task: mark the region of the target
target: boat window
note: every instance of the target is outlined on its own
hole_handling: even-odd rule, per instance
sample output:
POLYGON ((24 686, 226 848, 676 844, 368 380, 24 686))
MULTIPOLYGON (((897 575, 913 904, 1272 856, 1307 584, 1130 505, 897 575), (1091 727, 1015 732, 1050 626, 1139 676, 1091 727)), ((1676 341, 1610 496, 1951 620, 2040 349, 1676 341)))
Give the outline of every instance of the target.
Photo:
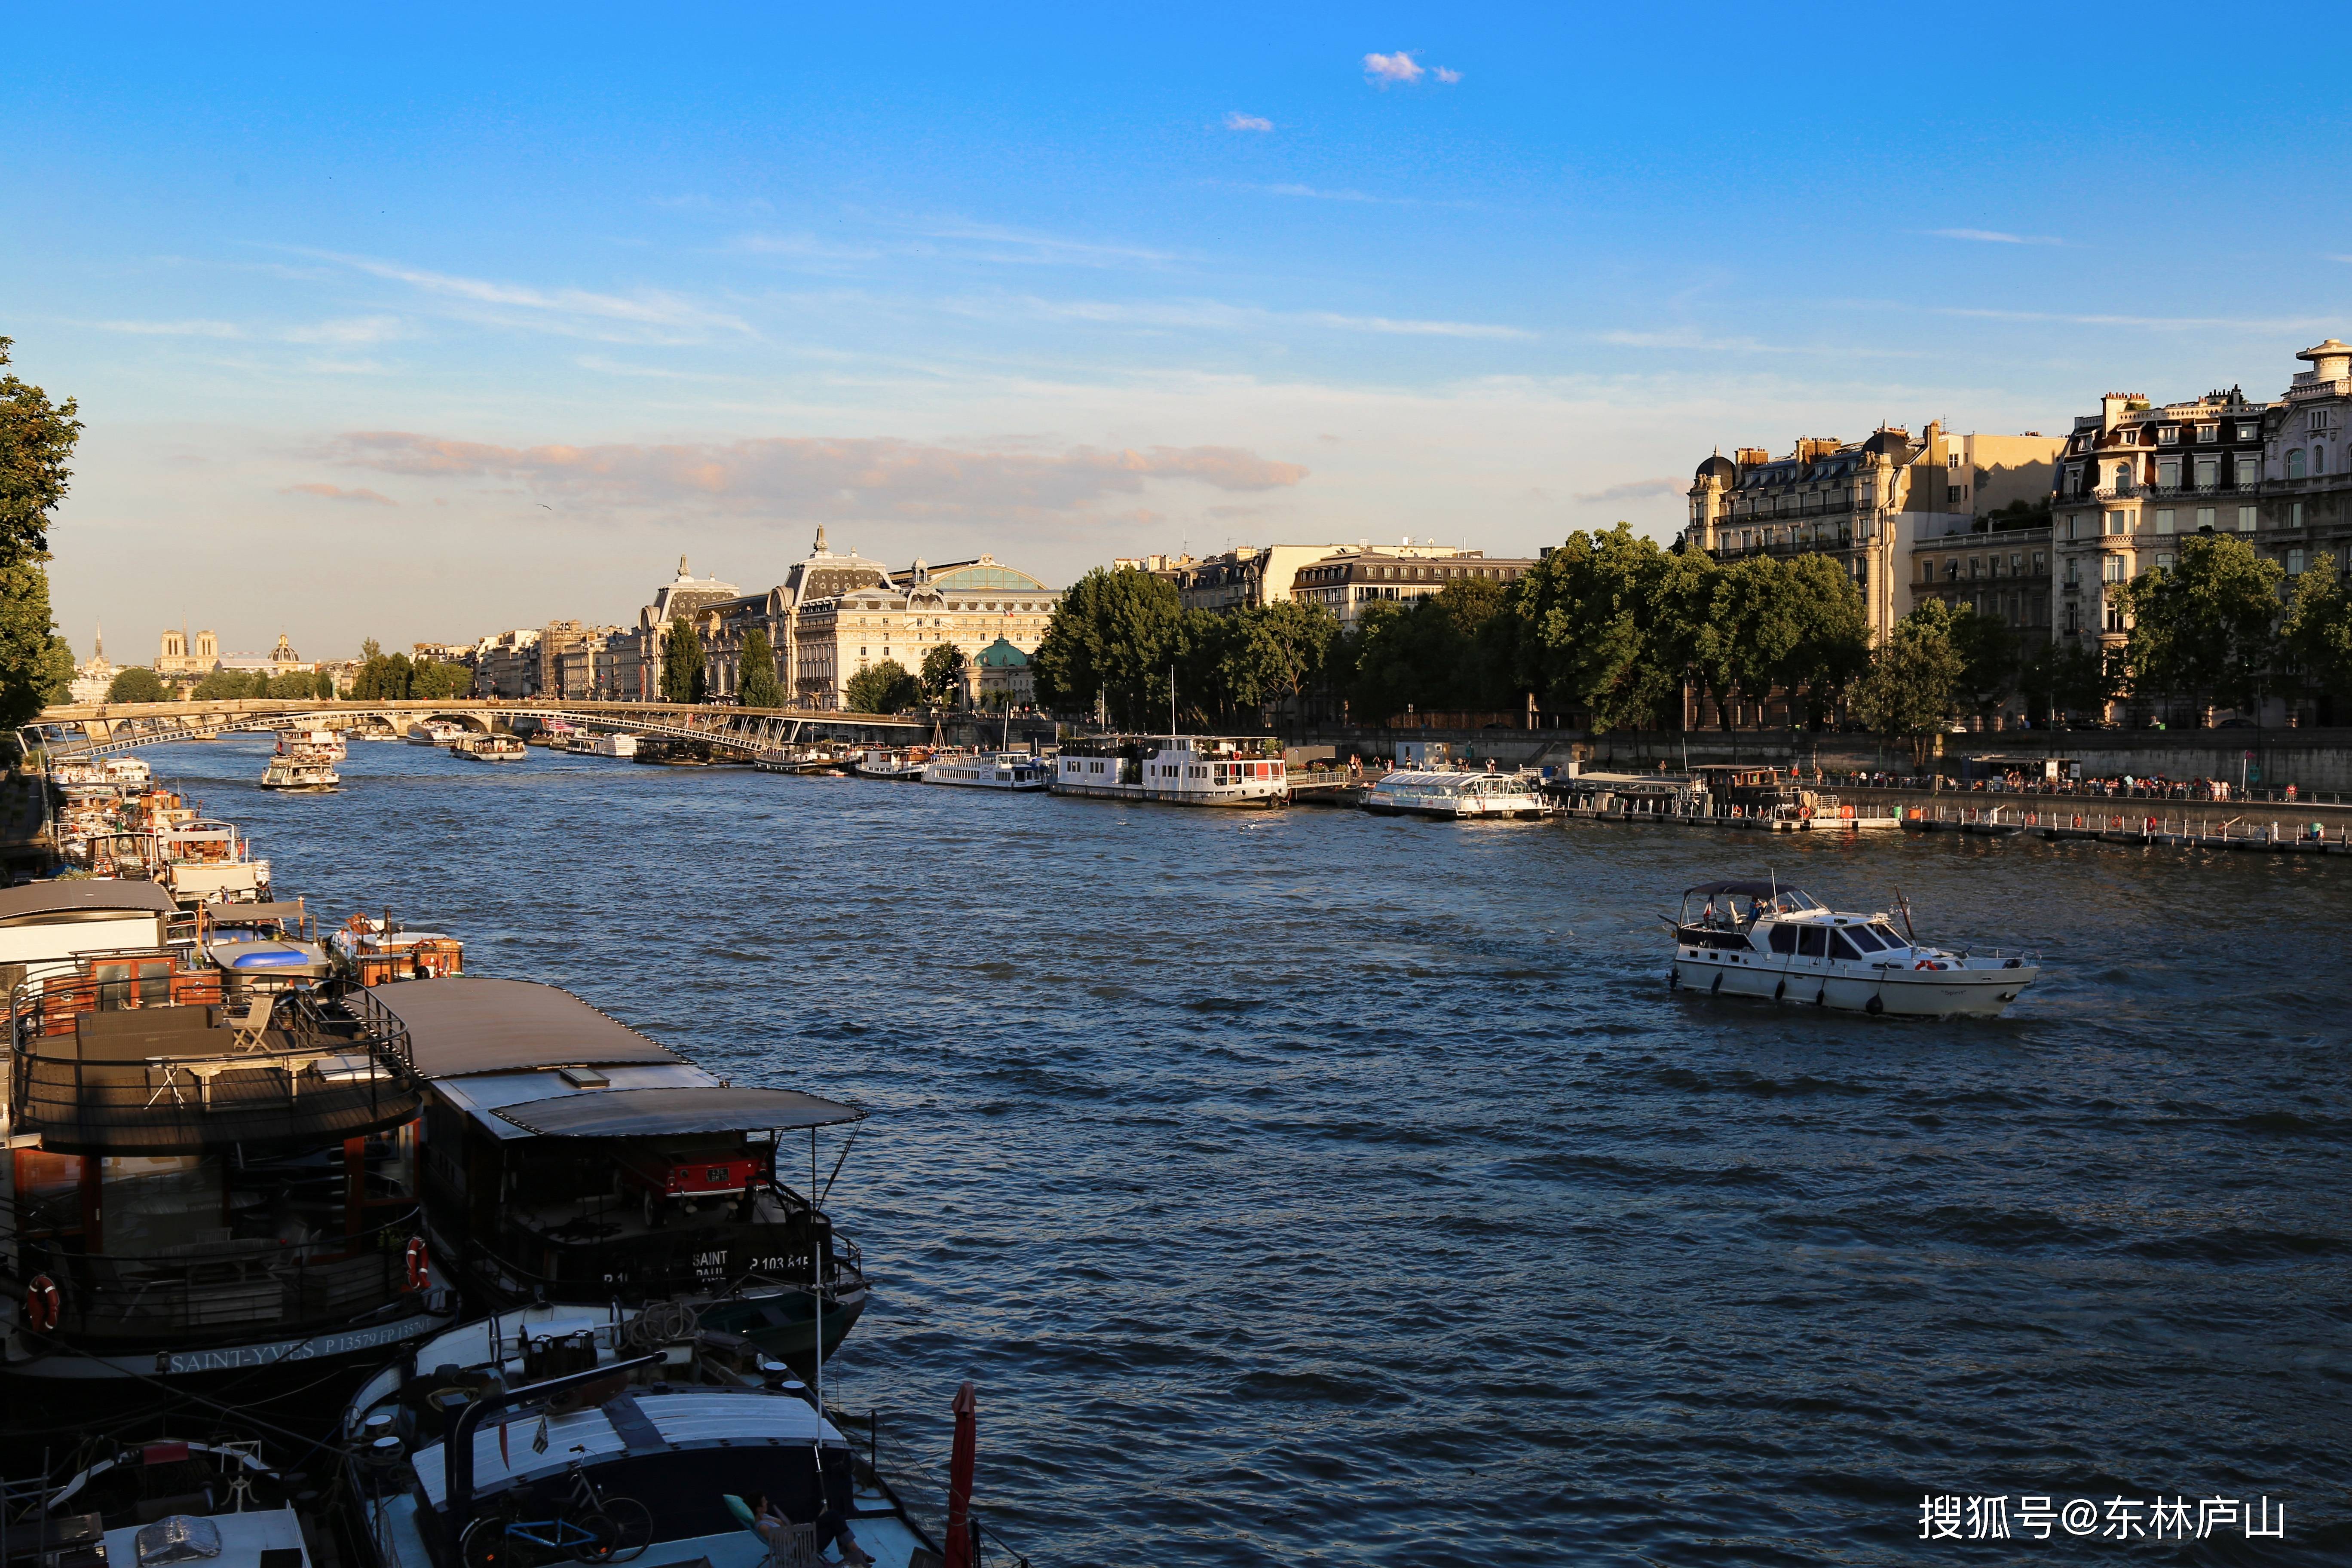
POLYGON ((1808 924, 1799 929, 1799 952, 1802 956, 1820 957, 1826 955, 1827 929, 1819 925, 1808 924))
POLYGON ((1862 955, 1850 937, 1854 933, 1843 931, 1831 932, 1830 951, 1829 955, 1834 958, 1848 960, 1859 960, 1862 955))
POLYGON ((1865 953, 1880 950, 1885 945, 1874 931, 1867 926, 1855 925, 1845 928, 1843 934, 1852 941, 1859 951, 1865 953))
POLYGON ((1772 927, 1769 933, 1769 945, 1772 952, 1784 954, 1795 952, 1797 944, 1797 929, 1791 925, 1779 924, 1772 927))
POLYGON ((1884 923, 1874 922, 1868 929, 1890 949, 1906 948, 1910 944, 1900 937, 1889 927, 1884 923))

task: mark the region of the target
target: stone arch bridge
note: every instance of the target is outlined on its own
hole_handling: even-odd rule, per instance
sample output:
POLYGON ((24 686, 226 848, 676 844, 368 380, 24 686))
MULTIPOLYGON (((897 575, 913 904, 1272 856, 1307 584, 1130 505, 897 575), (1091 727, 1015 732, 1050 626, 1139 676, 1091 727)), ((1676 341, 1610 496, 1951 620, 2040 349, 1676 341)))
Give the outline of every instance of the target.
POLYGON ((510 731, 513 720, 563 721, 594 731, 693 741, 746 754, 821 739, 903 743, 931 729, 931 720, 915 717, 802 710, 759 710, 730 706, 479 699, 390 702, 252 700, 142 704, 102 703, 52 707, 18 734, 26 748, 42 747, 53 762, 123 754, 147 745, 212 738, 225 732, 267 732, 316 727, 341 730, 370 719, 403 734, 410 725, 436 718, 482 732, 510 731))

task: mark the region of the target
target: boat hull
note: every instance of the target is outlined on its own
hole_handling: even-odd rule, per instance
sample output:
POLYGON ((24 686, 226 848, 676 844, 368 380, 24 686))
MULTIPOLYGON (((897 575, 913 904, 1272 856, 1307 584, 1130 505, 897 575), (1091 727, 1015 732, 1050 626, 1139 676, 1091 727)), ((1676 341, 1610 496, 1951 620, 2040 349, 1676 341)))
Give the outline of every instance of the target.
POLYGON ((2031 966, 1857 972, 1831 969, 1825 961, 1780 960, 1779 955, 1703 953, 1699 957, 1679 956, 1674 961, 1674 977, 1680 986, 1711 994, 1822 1006, 1836 1010, 1896 1016, 1997 1016, 2038 978, 2039 969, 2031 966))

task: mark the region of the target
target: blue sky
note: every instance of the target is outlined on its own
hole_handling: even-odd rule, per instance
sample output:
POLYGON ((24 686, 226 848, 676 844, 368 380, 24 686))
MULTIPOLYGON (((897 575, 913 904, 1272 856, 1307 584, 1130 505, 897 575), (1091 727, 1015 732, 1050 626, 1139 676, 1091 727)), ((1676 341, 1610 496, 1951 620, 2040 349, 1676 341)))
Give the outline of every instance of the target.
POLYGON ((1966 430, 2059 429, 2111 387, 2173 396, 2232 384, 2275 396, 2307 343, 2352 331, 2344 88, 2267 33, 2234 43, 2116 30, 2091 12, 1589 7, 509 8, 41 10, 16 15, 0 67, 0 322, 25 377, 79 397, 89 429, 55 543, 58 611, 79 653, 102 618, 120 659, 184 618, 247 649, 288 631, 306 654, 474 635, 561 616, 625 621, 680 555, 749 589, 775 583, 822 521, 834 541, 894 561, 991 552, 1060 584, 1119 552, 1409 535, 1517 554, 1617 518, 1670 535, 1691 467, 1712 449, 1941 418, 1966 430))

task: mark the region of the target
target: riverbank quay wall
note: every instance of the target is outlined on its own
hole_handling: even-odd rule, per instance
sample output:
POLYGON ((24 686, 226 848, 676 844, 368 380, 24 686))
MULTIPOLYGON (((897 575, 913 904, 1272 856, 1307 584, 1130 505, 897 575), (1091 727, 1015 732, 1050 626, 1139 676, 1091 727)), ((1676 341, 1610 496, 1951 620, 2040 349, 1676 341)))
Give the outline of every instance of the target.
MULTIPOLYGON (((1580 767, 1606 772, 1673 773, 1708 763, 1774 765, 1836 774, 1860 773, 1914 773, 1910 752, 1864 734, 1792 731, 1618 731, 1473 730, 1359 727, 1311 729, 1286 738, 1294 761, 1392 758, 1401 743, 1444 742, 1449 757, 1505 767, 1580 767)), ((1934 736, 1926 772, 1958 780, 1967 758, 1990 756, 2038 779, 2046 762, 2078 765, 2083 777, 2245 780, 2248 795, 2265 803, 2291 784, 2300 798, 2352 801, 2352 728, 2273 730, 1983 731, 1934 736)))

